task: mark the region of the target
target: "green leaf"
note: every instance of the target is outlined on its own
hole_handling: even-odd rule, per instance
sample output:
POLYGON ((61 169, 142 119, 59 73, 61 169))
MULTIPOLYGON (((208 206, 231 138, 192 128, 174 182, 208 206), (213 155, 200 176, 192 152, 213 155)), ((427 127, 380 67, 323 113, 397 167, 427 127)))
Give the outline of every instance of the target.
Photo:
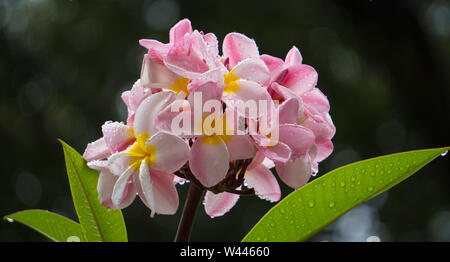
POLYGON ((336 169, 311 182, 291 193, 269 211, 253 228, 244 238, 244 242, 267 241, 281 241, 285 242, 296 241, 304 241, 357 205, 387 190, 410 176, 435 158, 448 151, 450 147, 413 151, 383 156, 353 163, 336 169))
POLYGON ((103 206, 98 199, 97 184, 99 175, 97 171, 91 169, 87 166, 85 161, 78 152, 64 142, 60 140, 63 147, 68 175, 74 203, 81 226, 85 234, 87 241, 119 242, 123 242, 127 241, 127 235, 124 220, 121 211, 109 209, 103 206))
POLYGON ((86 240, 83 232, 81 226, 77 223, 67 218, 57 214, 44 210, 34 209, 36 210, 28 210, 17 212, 6 216, 3 218, 11 222, 19 222, 41 233, 49 238, 54 241, 60 242, 73 241, 80 241, 85 242, 86 240))

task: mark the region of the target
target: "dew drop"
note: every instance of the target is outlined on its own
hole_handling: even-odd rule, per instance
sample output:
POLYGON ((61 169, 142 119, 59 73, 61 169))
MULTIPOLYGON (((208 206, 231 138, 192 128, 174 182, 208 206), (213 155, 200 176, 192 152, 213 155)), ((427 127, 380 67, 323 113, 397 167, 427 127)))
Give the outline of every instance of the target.
POLYGON ((351 182, 355 182, 356 179, 355 176, 352 176, 351 178, 351 182))
POLYGON ((448 152, 448 150, 444 151, 442 154, 441 152, 441 156, 446 156, 448 152))
POLYGON ((281 207, 280 212, 284 214, 285 213, 285 209, 283 207, 282 209, 281 207))
POLYGON ((367 189, 370 193, 371 192, 374 190, 374 187, 371 185, 369 185, 367 189))
POLYGON ((341 181, 340 183, 340 187, 345 187, 345 181, 341 181))
POLYGON ((275 227, 275 224, 273 223, 270 224, 271 227, 275 227))
POLYGON ((256 238, 257 241, 261 241, 261 238, 259 237, 256 238))
POLYGON ((330 201, 328 205, 330 207, 328 208, 333 208, 335 205, 334 201, 330 201))
POLYGON ((308 202, 308 206, 311 208, 313 208, 315 205, 314 200, 313 202, 312 200, 308 202))
POLYGON ((14 219, 10 218, 7 218, 7 221, 11 223, 14 222, 14 219))

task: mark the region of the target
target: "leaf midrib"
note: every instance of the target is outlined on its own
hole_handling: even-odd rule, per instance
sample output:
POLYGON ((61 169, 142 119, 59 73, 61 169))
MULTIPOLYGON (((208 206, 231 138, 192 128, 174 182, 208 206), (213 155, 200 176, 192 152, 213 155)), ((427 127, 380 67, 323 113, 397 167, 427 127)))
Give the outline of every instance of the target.
MULTIPOLYGON (((102 242, 104 241, 104 237, 99 225, 98 220, 91 202, 87 194, 87 192, 85 188, 83 183, 81 181, 80 175, 78 169, 75 165, 73 160, 69 153, 65 147, 63 147, 64 149, 64 151, 68 157, 71 163, 74 168, 76 175, 78 181, 81 187, 87 201, 96 226, 100 235, 100 238, 102 242)), ((81 223, 81 221, 80 220, 80 225, 84 228, 81 223)), ((88 239, 88 237, 86 234, 86 239, 88 239)))

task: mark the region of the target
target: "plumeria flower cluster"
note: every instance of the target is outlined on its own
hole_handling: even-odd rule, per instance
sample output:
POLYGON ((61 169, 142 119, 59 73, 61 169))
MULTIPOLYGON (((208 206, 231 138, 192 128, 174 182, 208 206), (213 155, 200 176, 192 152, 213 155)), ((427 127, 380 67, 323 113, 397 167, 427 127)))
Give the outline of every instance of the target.
POLYGON ((90 167, 100 172, 98 188, 100 202, 109 208, 120 209, 127 207, 138 196, 151 211, 151 217, 155 214, 174 214, 178 209, 179 201, 176 185, 185 182, 195 183, 200 187, 207 190, 204 199, 205 212, 211 216, 221 216, 233 207, 242 194, 255 194, 268 201, 278 201, 281 195, 279 184, 270 169, 275 168, 280 179, 290 187, 297 189, 306 184, 312 175, 318 172, 318 163, 328 157, 333 149, 332 138, 336 130, 329 114, 330 106, 326 96, 316 87, 318 76, 313 67, 302 63, 302 57, 296 46, 291 49, 284 60, 265 54, 260 54, 255 41, 242 34, 230 33, 224 39, 220 56, 218 40, 214 34, 193 30, 189 20, 183 19, 170 29, 170 42, 165 44, 155 40, 144 39, 139 42, 147 51, 143 58, 141 74, 131 89, 121 94, 128 111, 127 123, 107 121, 102 127, 103 137, 88 144, 83 156, 90 167), (260 105, 256 110, 242 105, 260 105))

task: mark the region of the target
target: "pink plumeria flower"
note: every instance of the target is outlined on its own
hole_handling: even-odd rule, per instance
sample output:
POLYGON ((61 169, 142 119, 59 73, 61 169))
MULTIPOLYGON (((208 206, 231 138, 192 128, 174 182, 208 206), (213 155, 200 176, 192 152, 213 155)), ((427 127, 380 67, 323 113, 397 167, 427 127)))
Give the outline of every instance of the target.
POLYGON ((293 98, 299 101, 303 106, 303 110, 299 110, 296 123, 308 128, 314 132, 315 138, 315 148, 313 151, 314 158, 312 162, 314 172, 318 172, 318 162, 322 161, 328 157, 333 150, 333 145, 331 139, 334 135, 336 130, 329 114, 330 106, 327 98, 319 89, 315 87, 317 83, 317 72, 309 65, 302 64, 302 56, 297 48, 293 47, 288 53, 284 61, 278 58, 267 55, 260 56, 265 62, 271 72, 271 80, 270 89, 273 99, 284 101, 293 98))
POLYGON ((113 154, 108 159, 107 167, 112 174, 119 177, 115 183, 111 197, 113 206, 121 206, 127 194, 129 185, 133 183, 140 197, 143 201, 151 210, 152 217, 155 213, 162 214, 174 214, 178 206, 178 195, 174 183, 174 176, 172 173, 178 170, 186 163, 189 153, 189 147, 186 142, 177 136, 164 131, 158 131, 154 125, 154 121, 160 111, 175 99, 175 94, 172 92, 164 91, 152 95, 146 98, 140 105, 136 113, 134 123, 134 135, 137 141, 123 151, 113 154))
POLYGON ((187 19, 183 19, 171 28, 170 33, 170 41, 167 45, 158 41, 149 39, 143 39, 139 41, 142 46, 148 49, 148 53, 144 57, 141 73, 142 84, 146 87, 171 89, 178 94, 181 91, 188 95, 187 86, 190 79, 194 79, 210 69, 221 65, 218 54, 217 45, 217 39, 214 34, 209 33, 205 35, 196 30, 192 31, 191 22, 187 19))
MULTIPOLYGON (((203 123, 206 118, 202 118, 202 122, 194 126, 197 132, 199 136, 192 145, 189 160, 189 165, 192 172, 197 179, 206 187, 212 187, 224 179, 228 171, 230 161, 249 159, 253 157, 256 151, 251 140, 248 135, 235 135, 238 128, 238 119, 237 115, 231 108, 227 108, 224 113, 222 110, 213 113, 218 114, 219 123, 215 123, 215 125, 222 124, 222 129, 219 134, 213 132, 207 133, 210 130, 203 130, 203 123), (227 118, 227 116, 232 116, 232 118, 227 118)), ((191 103, 192 112, 195 112, 197 104, 193 100, 197 92, 201 92, 203 101, 198 105, 203 105, 207 101, 216 101, 219 105, 222 96, 223 84, 212 81, 204 80, 206 81, 194 82, 193 85, 199 85, 192 88, 191 96, 188 99, 191 103)), ((208 117, 210 115, 204 114, 203 117, 208 117)))
POLYGON ((124 150, 136 140, 133 134, 132 128, 121 123, 108 121, 102 127, 103 137, 93 142, 88 144, 82 158, 89 162, 86 164, 91 168, 100 172, 98 185, 99 199, 104 206, 115 209, 119 209, 129 205, 134 200, 136 193, 136 189, 132 186, 128 187, 121 202, 116 205, 112 203, 111 199, 113 186, 118 177, 114 177, 107 166, 107 161, 103 160, 109 157, 113 154, 124 150))
MULTIPOLYGON (((230 107, 236 107, 236 103, 245 103, 250 100, 257 102, 264 100, 271 103, 272 100, 265 87, 269 84, 270 78, 270 73, 268 68, 259 56, 258 48, 254 40, 242 34, 236 33, 231 33, 226 35, 223 44, 223 59, 229 71, 225 73, 224 81, 225 85, 223 101, 230 107)), ((242 109, 238 107, 237 112, 247 117, 253 118, 263 115, 260 113, 253 115, 249 115, 249 113, 241 111, 242 109)))

